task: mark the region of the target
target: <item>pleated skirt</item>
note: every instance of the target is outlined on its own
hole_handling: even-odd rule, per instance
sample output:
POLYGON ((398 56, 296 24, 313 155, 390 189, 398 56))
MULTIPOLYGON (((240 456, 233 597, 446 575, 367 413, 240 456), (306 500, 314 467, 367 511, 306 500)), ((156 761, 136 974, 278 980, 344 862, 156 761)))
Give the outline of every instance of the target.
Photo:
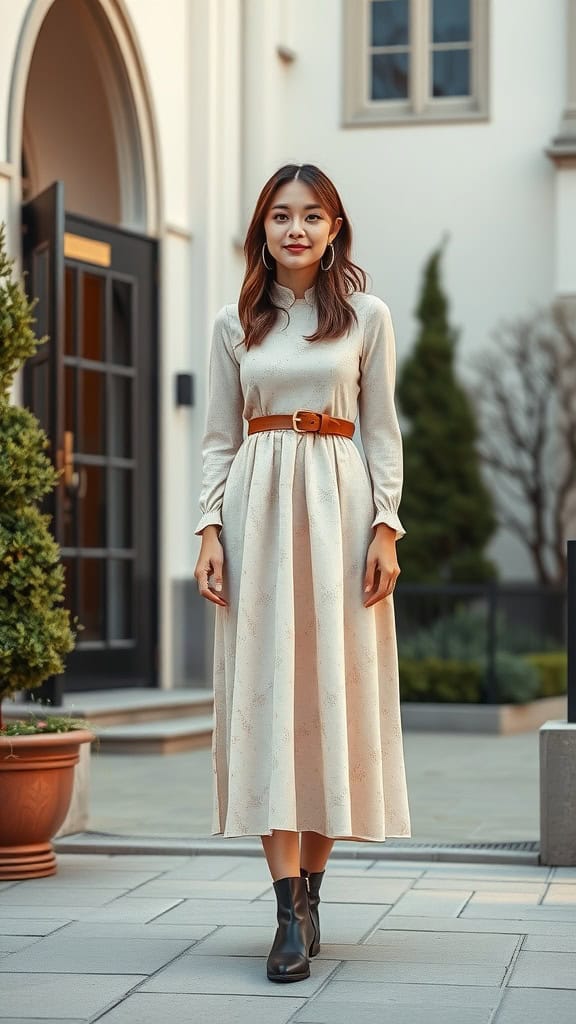
POLYGON ((213 679, 214 695, 214 728, 212 744, 213 798, 212 835, 231 837, 272 834, 273 830, 314 831, 333 838, 375 841, 411 835, 401 724, 393 595, 366 609, 363 604, 363 580, 374 512, 371 483, 362 458, 351 438, 272 429, 247 436, 232 462, 223 497, 221 541, 224 549, 223 592, 229 608, 215 607, 213 679))

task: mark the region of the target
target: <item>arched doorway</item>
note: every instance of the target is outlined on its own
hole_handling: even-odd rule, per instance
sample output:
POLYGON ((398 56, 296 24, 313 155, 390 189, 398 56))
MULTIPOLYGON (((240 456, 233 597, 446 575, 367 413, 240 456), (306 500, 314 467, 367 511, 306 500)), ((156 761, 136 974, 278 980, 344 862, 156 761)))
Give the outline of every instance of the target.
POLYGON ((64 472, 49 507, 66 571, 67 605, 82 625, 75 651, 68 657, 65 684, 69 690, 156 685, 158 594, 157 540, 158 422, 157 330, 158 318, 158 243, 147 232, 157 211, 155 182, 150 181, 138 110, 122 48, 109 14, 119 19, 120 6, 109 0, 39 0, 43 16, 31 48, 23 97, 21 134, 23 262, 30 294, 38 298, 37 331, 50 337, 24 369, 24 402, 36 412, 50 439, 54 462, 64 472))

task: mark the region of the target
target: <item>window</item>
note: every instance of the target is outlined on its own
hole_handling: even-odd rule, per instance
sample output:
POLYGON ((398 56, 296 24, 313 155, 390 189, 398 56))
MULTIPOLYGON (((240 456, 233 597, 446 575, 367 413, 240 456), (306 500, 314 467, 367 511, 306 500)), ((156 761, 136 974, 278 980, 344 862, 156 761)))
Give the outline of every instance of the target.
POLYGON ((485 119, 488 115, 488 25, 490 0, 344 0, 345 80, 345 125, 485 119))

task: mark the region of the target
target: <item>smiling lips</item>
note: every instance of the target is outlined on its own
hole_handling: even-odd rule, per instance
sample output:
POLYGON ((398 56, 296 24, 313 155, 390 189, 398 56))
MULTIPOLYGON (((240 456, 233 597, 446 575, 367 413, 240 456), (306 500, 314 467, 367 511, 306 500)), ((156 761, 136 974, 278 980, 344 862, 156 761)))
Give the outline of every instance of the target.
POLYGON ((310 247, 302 245, 291 245, 284 247, 287 248, 289 251, 294 252, 300 252, 305 251, 310 247))

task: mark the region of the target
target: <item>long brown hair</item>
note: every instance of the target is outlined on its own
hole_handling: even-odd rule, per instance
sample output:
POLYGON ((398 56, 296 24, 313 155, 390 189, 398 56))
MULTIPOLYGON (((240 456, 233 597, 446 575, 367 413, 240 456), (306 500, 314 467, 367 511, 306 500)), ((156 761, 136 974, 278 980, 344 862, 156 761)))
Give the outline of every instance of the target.
POLYGON ((239 318, 245 333, 244 342, 247 349, 252 345, 259 344, 275 324, 279 308, 273 304, 271 293, 272 284, 275 279, 275 267, 267 270, 262 259, 262 250, 266 237, 264 225, 266 215, 279 188, 296 177, 311 188, 334 222, 337 217, 342 217, 342 224, 334 240, 334 261, 329 271, 319 272, 315 282, 315 296, 318 312, 318 329, 305 339, 311 341, 342 337, 357 320, 356 312, 346 299, 353 291, 366 291, 366 273, 351 261, 352 235, 351 225, 334 184, 317 166, 310 164, 286 164, 277 170, 265 184, 259 196, 246 236, 244 247, 246 269, 238 304, 239 318))

